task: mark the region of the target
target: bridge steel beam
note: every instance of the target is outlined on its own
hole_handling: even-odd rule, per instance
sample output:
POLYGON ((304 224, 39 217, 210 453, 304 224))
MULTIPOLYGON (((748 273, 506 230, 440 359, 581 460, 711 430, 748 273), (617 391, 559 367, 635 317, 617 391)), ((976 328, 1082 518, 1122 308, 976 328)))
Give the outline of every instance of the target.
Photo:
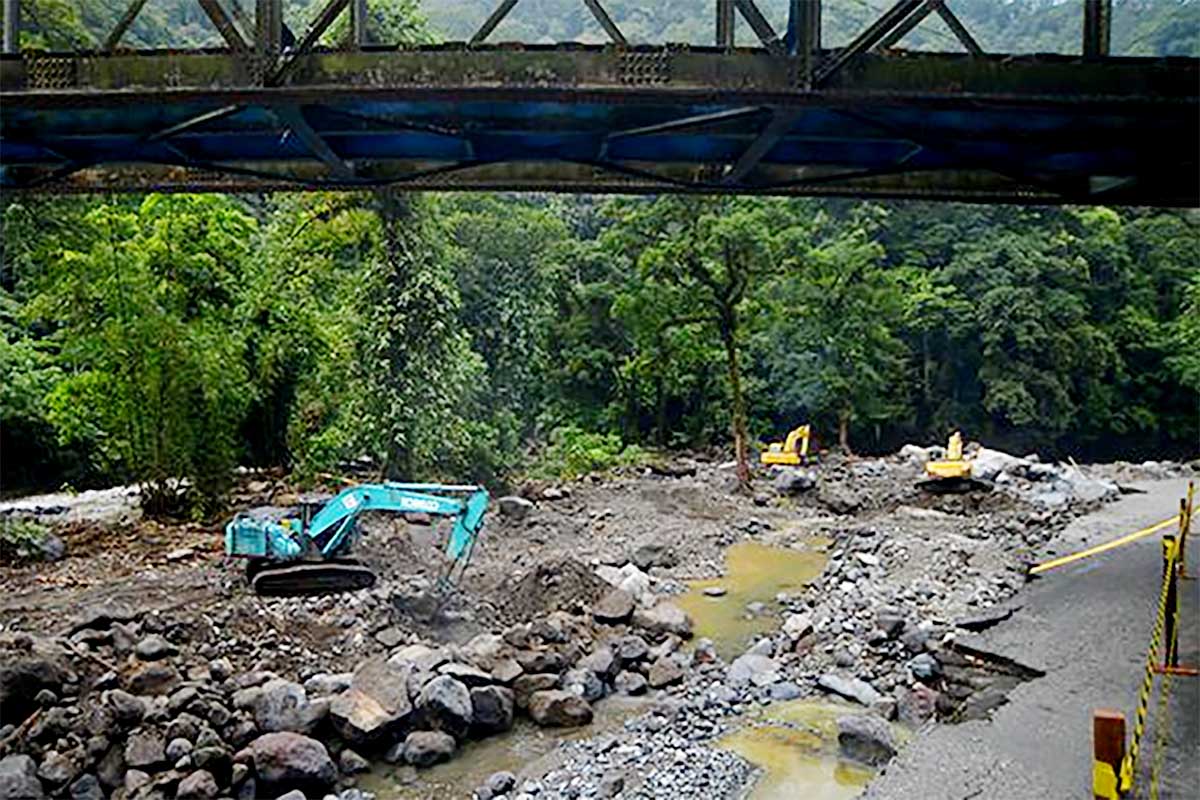
POLYGON ((796 61, 756 49, 582 46, 513 48, 460 44, 410 49, 375 46, 359 51, 301 50, 277 83, 255 83, 242 60, 217 51, 130 51, 84 55, 28 53, 0 57, 0 189, 7 191, 204 190, 402 186, 454 189, 516 189, 585 192, 728 192, 794 195, 827 194, 998 202, 1199 205, 1200 181, 1194 142, 1200 137, 1200 59, 1037 56, 862 52, 811 89, 797 83, 796 61), (303 107, 292 128, 297 142, 281 141, 273 109, 303 107))
POLYGON ((1084 0, 1084 19, 1082 51, 1085 58, 1092 59, 1098 59, 1109 55, 1111 35, 1112 7, 1112 0, 1084 0))

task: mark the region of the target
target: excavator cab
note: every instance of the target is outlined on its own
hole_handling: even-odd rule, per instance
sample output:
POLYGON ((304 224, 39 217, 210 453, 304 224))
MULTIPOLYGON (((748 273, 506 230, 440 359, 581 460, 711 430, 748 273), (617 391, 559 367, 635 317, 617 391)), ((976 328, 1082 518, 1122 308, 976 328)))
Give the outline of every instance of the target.
POLYGON ((769 445, 767 450, 762 453, 760 457, 761 463, 765 465, 780 465, 795 466, 808 464, 811 435, 811 428, 809 424, 804 424, 791 431, 783 443, 776 442, 769 445))

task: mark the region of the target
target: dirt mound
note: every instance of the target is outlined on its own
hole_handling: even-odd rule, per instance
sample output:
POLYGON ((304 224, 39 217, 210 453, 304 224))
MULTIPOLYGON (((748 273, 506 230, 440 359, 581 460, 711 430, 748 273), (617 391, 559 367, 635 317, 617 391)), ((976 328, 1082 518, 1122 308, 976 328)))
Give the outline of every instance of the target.
POLYGON ((502 610, 504 616, 512 623, 530 621, 559 610, 578 613, 587 611, 611 588, 586 565, 571 557, 560 557, 539 562, 524 575, 513 589, 510 601, 502 610))

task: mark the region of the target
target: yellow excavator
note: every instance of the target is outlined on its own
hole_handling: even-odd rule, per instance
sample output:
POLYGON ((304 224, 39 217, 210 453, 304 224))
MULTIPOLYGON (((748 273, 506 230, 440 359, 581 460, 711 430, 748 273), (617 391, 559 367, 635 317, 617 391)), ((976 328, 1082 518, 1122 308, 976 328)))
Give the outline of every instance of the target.
POLYGON ((761 463, 765 465, 780 465, 793 466, 809 464, 809 452, 811 436, 811 429, 809 424, 804 424, 791 431, 783 443, 776 442, 769 444, 768 449, 760 454, 761 463))
POLYGON ((944 459, 928 461, 925 466, 926 479, 917 483, 917 488, 933 494, 957 494, 989 488, 987 484, 973 478, 971 460, 965 457, 962 434, 956 431, 949 438, 944 459))

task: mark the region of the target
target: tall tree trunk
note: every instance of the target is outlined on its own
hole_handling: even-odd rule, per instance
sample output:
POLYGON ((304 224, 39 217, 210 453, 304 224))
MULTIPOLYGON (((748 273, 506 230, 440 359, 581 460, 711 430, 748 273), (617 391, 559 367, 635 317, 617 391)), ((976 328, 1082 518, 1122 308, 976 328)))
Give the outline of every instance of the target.
POLYGON ((732 398, 732 431, 734 442, 737 478, 742 488, 750 488, 750 473, 747 450, 748 439, 745 400, 741 383, 740 366, 736 343, 737 323, 736 311, 730 307, 722 310, 720 327, 722 339, 726 351, 728 376, 732 398))
POLYGON ((848 455, 853 455, 849 443, 848 429, 851 413, 851 409, 847 407, 840 412, 838 420, 839 426, 839 446, 844 453, 848 455))

